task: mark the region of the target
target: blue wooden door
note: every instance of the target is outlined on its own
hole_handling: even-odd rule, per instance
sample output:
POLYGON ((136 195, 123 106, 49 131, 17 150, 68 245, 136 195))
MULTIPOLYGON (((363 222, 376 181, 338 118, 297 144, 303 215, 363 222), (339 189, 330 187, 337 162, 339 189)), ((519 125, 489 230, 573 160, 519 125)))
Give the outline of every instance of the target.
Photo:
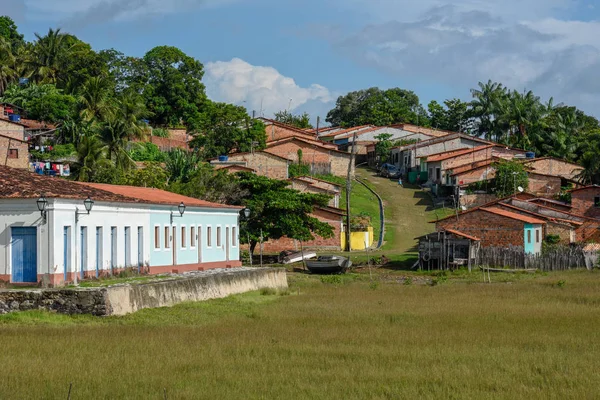
POLYGON ((13 227, 11 230, 12 238, 11 242, 12 264, 12 281, 18 283, 26 282, 27 283, 33 283, 37 282, 37 231, 35 227, 13 227))

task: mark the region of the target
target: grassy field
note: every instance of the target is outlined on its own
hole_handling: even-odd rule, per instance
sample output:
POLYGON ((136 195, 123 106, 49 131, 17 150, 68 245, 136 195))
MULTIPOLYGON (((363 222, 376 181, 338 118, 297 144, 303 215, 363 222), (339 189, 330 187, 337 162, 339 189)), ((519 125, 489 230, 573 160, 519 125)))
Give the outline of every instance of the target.
POLYGON ((321 278, 295 274, 291 275, 290 296, 255 293, 200 303, 184 304, 168 309, 144 310, 131 316, 103 318, 62 316, 36 312, 0 316, 2 381, 0 399, 66 399, 69 383, 73 383, 72 399, 163 399, 165 388, 169 399, 280 399, 284 398, 339 399, 452 398, 456 399, 517 398, 596 399, 600 382, 600 275, 596 272, 521 275, 493 274, 491 284, 481 284, 481 274, 461 271, 447 276, 377 270, 371 282, 367 273, 321 278))

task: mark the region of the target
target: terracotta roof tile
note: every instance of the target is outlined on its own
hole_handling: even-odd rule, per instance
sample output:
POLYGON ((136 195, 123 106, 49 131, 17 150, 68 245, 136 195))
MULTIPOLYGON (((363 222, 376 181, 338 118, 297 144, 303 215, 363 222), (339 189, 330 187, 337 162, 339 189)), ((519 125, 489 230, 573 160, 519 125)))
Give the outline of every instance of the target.
POLYGON ((489 149, 495 146, 493 145, 489 145, 485 146, 481 146, 449 152, 437 155, 429 156, 427 158, 427 162, 437 162, 442 161, 456 157, 489 149))
POLYGON ((77 182, 78 185, 87 186, 143 202, 154 204, 177 205, 182 202, 187 206, 192 206, 214 208, 222 208, 241 209, 241 207, 225 205, 210 202, 177 194, 163 190, 152 188, 140 187, 121 185, 116 185, 93 183, 81 183, 77 182))
POLYGON ((476 237, 469 235, 466 234, 456 230, 448 228, 443 229, 447 232, 472 240, 476 241, 480 241, 480 239, 476 237))
POLYGON ((590 186, 585 186, 583 187, 570 190, 571 193, 580 191, 585 190, 594 189, 598 190, 600 189, 600 185, 588 185, 590 186))
POLYGON ((538 219, 511 212, 494 207, 489 208, 483 208, 480 210, 509 218, 523 222, 533 224, 545 224, 545 221, 538 219))
POLYGON ((102 184, 81 183, 67 180, 62 178, 45 176, 32 173, 26 170, 0 166, 0 198, 27 199, 38 199, 42 193, 48 198, 78 199, 83 200, 89 197, 95 201, 129 203, 178 205, 182 200, 186 205, 215 208, 232 208, 236 209, 240 207, 223 205, 204 201, 156 189, 102 184))

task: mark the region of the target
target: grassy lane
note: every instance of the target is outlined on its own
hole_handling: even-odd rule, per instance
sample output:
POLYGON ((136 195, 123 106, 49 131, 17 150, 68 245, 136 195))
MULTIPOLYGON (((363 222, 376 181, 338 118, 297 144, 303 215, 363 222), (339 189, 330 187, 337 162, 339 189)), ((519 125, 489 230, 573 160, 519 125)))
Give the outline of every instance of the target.
POLYGON ((368 181, 371 186, 382 198, 384 202, 386 222, 386 230, 385 243, 382 250, 387 254, 400 254, 413 251, 416 243, 414 238, 435 230, 435 225, 428 222, 448 215, 452 211, 443 209, 434 210, 427 194, 415 186, 407 185, 403 188, 398 185, 396 181, 377 176, 374 171, 360 168, 356 171, 358 176, 368 181))
MULTIPOLYGON (((545 275, 497 275, 491 279, 509 280, 513 283, 479 284, 480 275, 461 272, 436 286, 402 283, 398 274, 381 274, 376 284, 367 282, 368 276, 355 274, 322 278, 292 274, 292 295, 280 296, 254 293, 225 299, 140 312, 130 316, 114 318, 70 317, 31 312, 0 317, 0 339, 3 376, 0 392, 1 399, 65 399, 70 381, 73 385, 72 399, 162 399, 165 387, 169 399, 383 399, 398 398, 481 399, 553 398, 568 399, 596 398, 600 379, 596 372, 600 367, 600 275, 586 271, 545 275)), ((427 276, 414 273, 414 282, 427 276)))

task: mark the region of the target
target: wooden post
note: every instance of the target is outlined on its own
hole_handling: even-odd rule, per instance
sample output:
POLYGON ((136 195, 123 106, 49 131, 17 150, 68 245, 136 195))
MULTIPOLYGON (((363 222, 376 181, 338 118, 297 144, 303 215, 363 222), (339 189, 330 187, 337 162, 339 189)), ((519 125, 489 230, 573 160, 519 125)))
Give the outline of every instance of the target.
POLYGON ((355 160, 357 131, 355 129, 353 136, 352 148, 351 155, 348 166, 347 180, 346 185, 346 207, 347 211, 346 220, 346 247, 348 252, 352 251, 351 250, 351 226, 350 219, 351 221, 350 200, 351 190, 352 176, 352 172, 355 160))

